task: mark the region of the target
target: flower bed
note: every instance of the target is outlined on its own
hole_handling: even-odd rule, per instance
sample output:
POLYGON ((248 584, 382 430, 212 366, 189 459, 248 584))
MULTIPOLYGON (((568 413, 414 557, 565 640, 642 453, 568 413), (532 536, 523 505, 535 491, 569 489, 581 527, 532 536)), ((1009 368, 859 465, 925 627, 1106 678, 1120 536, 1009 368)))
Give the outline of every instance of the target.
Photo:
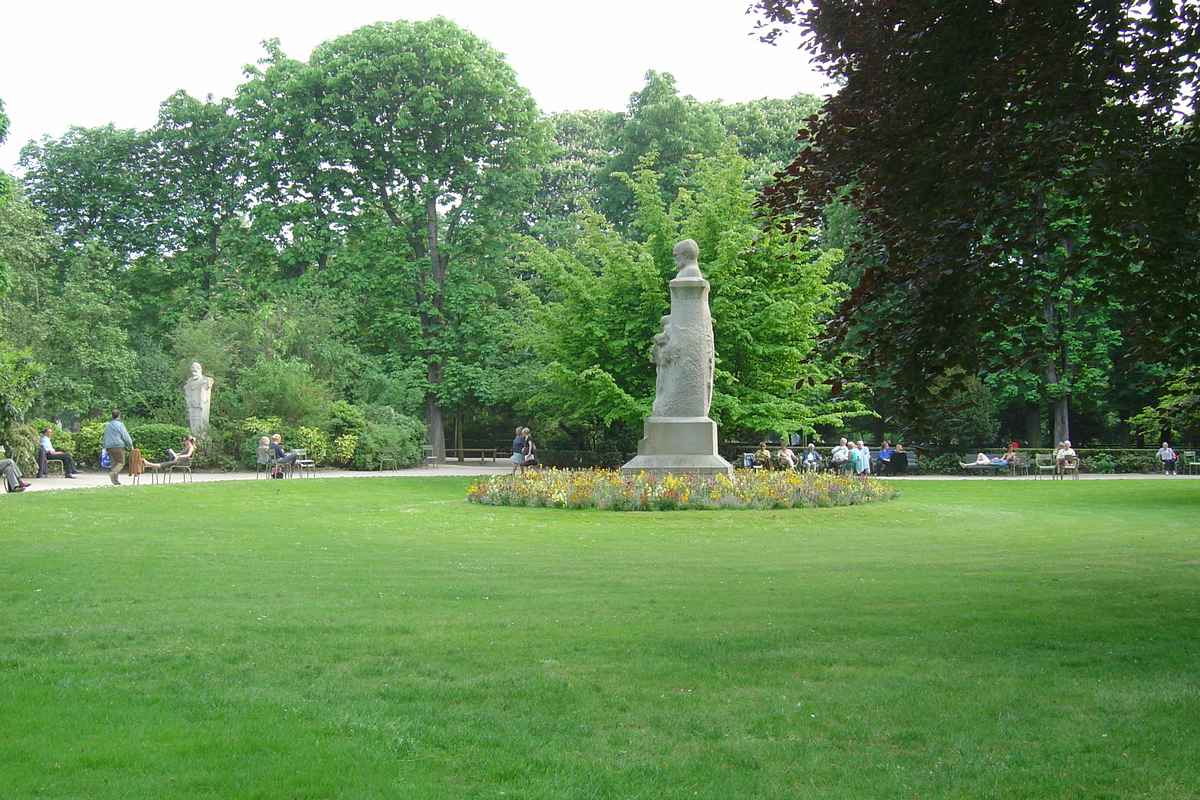
POLYGON ((595 470, 574 471, 551 469, 518 476, 506 475, 478 479, 468 490, 468 501, 484 504, 563 508, 594 508, 604 510, 636 511, 810 508, 851 505, 896 498, 900 492, 887 484, 871 479, 825 474, 738 471, 734 477, 687 474, 652 475, 645 473, 625 475, 617 471, 595 470))

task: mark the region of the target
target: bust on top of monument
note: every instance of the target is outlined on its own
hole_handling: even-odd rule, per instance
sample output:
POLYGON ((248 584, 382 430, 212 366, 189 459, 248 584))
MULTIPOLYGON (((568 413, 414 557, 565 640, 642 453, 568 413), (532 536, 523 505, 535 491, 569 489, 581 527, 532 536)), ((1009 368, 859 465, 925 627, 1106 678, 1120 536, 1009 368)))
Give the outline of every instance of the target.
POLYGON ((675 278, 702 278, 698 263, 699 249, 697 243, 690 238, 679 242, 673 248, 674 259, 678 271, 675 278))

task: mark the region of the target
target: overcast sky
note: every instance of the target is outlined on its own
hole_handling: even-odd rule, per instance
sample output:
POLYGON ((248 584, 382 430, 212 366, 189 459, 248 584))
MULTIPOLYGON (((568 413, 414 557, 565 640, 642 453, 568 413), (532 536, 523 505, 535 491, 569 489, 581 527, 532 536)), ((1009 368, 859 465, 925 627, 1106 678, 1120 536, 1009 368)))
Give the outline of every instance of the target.
POLYGON ((190 4, 167 0, 61 0, 55 3, 5 2, 0 12, 0 94, 11 122, 8 142, 0 148, 0 169, 12 171, 22 145, 45 134, 57 139, 72 125, 91 127, 114 123, 119 127, 144 129, 154 125, 159 104, 179 88, 196 97, 229 97, 244 80, 242 67, 262 57, 261 40, 278 37, 287 56, 305 61, 315 45, 376 21, 447 16, 502 51, 542 110, 623 109, 649 69, 672 73, 681 92, 703 100, 739 101, 828 91, 823 80, 810 70, 795 38, 774 47, 760 43, 752 34, 756 17, 744 13, 751 0, 613 0, 585 3, 556 0, 390 0, 334 0, 313 4, 289 0, 209 0, 190 4))

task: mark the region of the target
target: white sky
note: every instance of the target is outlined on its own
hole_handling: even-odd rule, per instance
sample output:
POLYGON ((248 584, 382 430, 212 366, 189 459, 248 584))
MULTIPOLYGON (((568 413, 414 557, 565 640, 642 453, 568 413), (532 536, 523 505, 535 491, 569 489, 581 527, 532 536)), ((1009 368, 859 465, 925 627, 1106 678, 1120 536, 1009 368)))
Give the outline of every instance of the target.
POLYGON ((154 125, 159 104, 179 88, 196 97, 229 97, 244 80, 241 67, 262 57, 261 40, 278 37, 287 56, 305 61, 315 45, 376 21, 447 16, 501 50, 542 110, 625 109, 630 94, 642 87, 647 69, 673 73, 680 91, 702 100, 744 101, 766 97, 789 97, 798 92, 829 93, 824 80, 809 69, 795 36, 774 47, 760 43, 752 33, 756 17, 744 14, 751 0, 612 0, 577 4, 567 0, 333 0, 311 3, 294 0, 207 0, 190 4, 165 0, 61 0, 52 4, 15 0, 0 7, 0 94, 11 122, 8 140, 0 149, 0 170, 12 171, 22 145, 45 134, 57 139, 72 125, 91 127, 114 123, 119 127, 144 129, 154 125))

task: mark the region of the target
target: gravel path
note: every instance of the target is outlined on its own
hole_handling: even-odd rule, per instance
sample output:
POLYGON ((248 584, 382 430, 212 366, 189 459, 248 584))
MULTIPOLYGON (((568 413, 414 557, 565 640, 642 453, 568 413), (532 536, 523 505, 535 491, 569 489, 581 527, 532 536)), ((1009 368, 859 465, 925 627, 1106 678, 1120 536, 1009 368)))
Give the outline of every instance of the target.
MULTIPOLYGON (((412 478, 448 476, 474 476, 508 474, 512 466, 506 461, 488 462, 467 461, 378 472, 362 472, 332 469, 317 469, 316 479, 387 477, 412 478)), ((135 485, 129 475, 121 474, 121 487, 112 487, 107 472, 86 471, 71 480, 56 475, 42 479, 23 477, 31 486, 27 491, 38 491, 103 487, 115 489, 139 488, 154 486, 155 476, 145 472, 135 485)), ((1040 479, 1035 475, 1013 477, 986 474, 951 476, 935 475, 927 476, 913 475, 890 479, 898 482, 940 480, 999 481, 1022 481, 1040 479)), ((1167 476, 1160 474, 1081 474, 1079 480, 1200 480, 1200 475, 1167 476)), ((199 483, 204 482, 238 480, 266 480, 262 476, 250 471, 225 472, 215 471, 194 471, 192 481, 199 483)), ((186 476, 177 472, 172 477, 172 483, 181 483, 186 476)), ((295 477, 288 480, 304 480, 311 479, 295 477)))

